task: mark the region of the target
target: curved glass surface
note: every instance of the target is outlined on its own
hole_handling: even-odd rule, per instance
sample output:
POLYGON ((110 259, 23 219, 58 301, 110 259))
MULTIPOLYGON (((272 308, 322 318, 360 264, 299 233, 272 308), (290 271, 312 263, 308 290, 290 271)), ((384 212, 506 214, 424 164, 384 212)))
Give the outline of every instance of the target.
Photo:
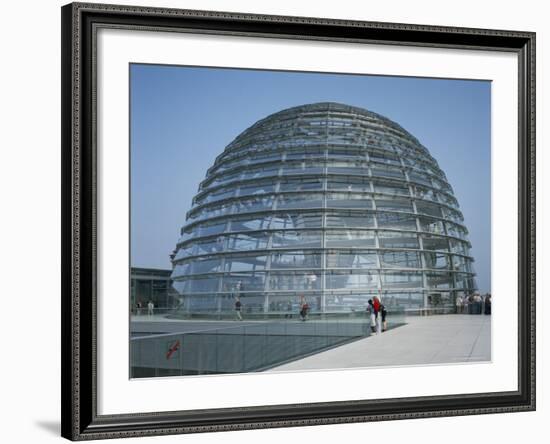
POLYGON ((436 161, 416 139, 396 123, 373 112, 337 103, 318 103, 287 109, 260 120, 242 133, 219 155, 200 186, 174 252, 172 279, 184 302, 181 309, 191 313, 231 311, 233 299, 240 296, 245 313, 283 313, 306 299, 312 311, 329 313, 365 309, 369 298, 380 294, 386 306, 421 307, 451 307, 456 297, 476 290, 467 229, 452 189, 436 161))

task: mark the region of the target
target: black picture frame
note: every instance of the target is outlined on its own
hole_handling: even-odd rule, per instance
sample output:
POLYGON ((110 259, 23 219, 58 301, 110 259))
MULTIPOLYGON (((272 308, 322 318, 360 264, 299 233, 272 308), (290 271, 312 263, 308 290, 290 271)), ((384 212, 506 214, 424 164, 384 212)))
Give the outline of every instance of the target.
POLYGON ((62 6, 62 80, 62 277, 62 437, 77 440, 295 426, 526 411, 535 410, 535 33, 526 32, 294 17, 78 3, 62 6), (97 27, 200 32, 222 34, 362 43, 367 43, 514 52, 518 57, 519 75, 519 131, 518 148, 519 170, 518 195, 519 199, 518 340, 518 391, 504 392, 318 403, 126 414, 102 416, 97 413, 96 347, 96 245, 97 189, 96 141, 95 41, 97 27))

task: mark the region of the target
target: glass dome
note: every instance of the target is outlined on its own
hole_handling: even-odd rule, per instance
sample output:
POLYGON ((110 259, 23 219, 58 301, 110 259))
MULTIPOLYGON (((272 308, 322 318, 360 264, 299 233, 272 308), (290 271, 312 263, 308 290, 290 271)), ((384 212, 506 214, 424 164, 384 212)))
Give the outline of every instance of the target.
POLYGON ((467 232, 458 203, 444 173, 425 147, 414 137, 393 121, 368 110, 336 103, 316 103, 283 110, 258 121, 232 141, 218 157, 200 185, 173 255, 173 285, 183 299, 182 310, 189 313, 220 313, 232 311, 236 297, 240 298, 245 313, 282 314, 297 307, 302 298, 306 299, 312 312, 328 313, 364 310, 369 298, 379 294, 386 305, 410 308, 453 307, 455 298, 476 290, 467 232))

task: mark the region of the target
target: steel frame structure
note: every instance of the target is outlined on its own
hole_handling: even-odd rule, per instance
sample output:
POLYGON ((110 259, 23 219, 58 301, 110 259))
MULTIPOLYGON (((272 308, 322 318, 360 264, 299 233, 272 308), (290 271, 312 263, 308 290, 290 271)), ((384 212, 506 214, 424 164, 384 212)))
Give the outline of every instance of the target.
POLYGON ((276 313, 288 311, 305 298, 313 311, 324 312, 362 310, 373 295, 378 294, 388 306, 452 308, 456 297, 476 291, 468 232, 452 189, 437 162, 419 141, 395 122, 371 111, 338 103, 316 103, 283 110, 260 120, 242 133, 218 156, 200 186, 172 257, 174 287, 185 298, 184 312, 224 312, 232 309, 234 298, 240 297, 249 312, 276 313))

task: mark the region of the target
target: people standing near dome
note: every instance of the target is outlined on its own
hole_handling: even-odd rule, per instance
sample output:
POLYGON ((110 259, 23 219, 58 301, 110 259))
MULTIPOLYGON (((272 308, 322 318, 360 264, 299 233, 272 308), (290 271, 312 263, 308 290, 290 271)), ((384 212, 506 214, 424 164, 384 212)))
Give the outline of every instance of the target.
POLYGON ((373 300, 373 304, 375 316, 375 321, 376 331, 378 334, 382 332, 381 319, 380 313, 381 303, 380 299, 378 296, 374 296, 373 300))
POLYGON ((237 320, 242 321, 243 319, 241 313, 242 308, 242 304, 239 297, 238 296, 235 300, 234 308, 236 312, 237 320))
POLYGON ((374 333, 376 332, 376 313, 372 299, 369 299, 368 302, 367 311, 369 315, 371 332, 374 333))
POLYGON ((461 296, 459 294, 456 299, 456 312, 457 314, 461 314, 463 310, 463 300, 461 296))
POLYGON ((309 308, 309 306, 304 296, 302 296, 300 304, 300 316, 302 321, 306 321, 309 308))
POLYGON ((489 292, 485 297, 485 303, 484 314, 487 315, 491 315, 491 306, 492 302, 491 299, 491 295, 489 292))
POLYGON ((379 316, 381 319, 381 324, 382 332, 385 332, 387 329, 387 323, 386 319, 387 315, 387 311, 384 305, 385 304, 380 304, 379 315, 379 316))

